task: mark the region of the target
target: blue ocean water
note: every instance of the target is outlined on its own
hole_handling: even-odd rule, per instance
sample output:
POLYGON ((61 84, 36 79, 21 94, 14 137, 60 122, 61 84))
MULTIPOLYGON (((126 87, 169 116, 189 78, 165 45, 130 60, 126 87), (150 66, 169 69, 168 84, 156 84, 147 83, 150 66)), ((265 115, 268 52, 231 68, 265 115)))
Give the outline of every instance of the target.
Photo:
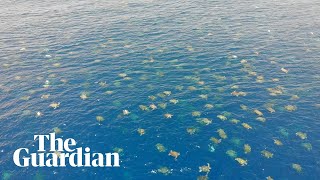
POLYGON ((0 5, 0 170, 2 179, 197 179, 200 175, 210 179, 264 179, 269 176, 275 179, 320 179, 320 173, 320 118, 320 63, 320 2, 313 0, 256 1, 250 0, 211 1, 199 0, 188 1, 148 0, 122 0, 118 1, 84 0, 75 1, 69 0, 14 0, 1 0, 0 5), (56 126, 63 131, 56 136, 75 139, 80 147, 90 147, 93 152, 112 152, 116 149, 121 149, 121 168, 20 168, 13 163, 12 156, 15 150, 22 147, 36 149, 37 145, 32 135, 51 133, 56 126), (229 150, 235 151, 238 157, 247 160, 247 165, 242 166, 232 157, 225 153, 229 150), (210 173, 199 172, 199 167, 208 164, 212 167, 210 173), (155 110, 142 111, 139 106, 157 105, 155 110), (168 154, 171 149, 181 154, 176 160, 168 154), (199 123, 199 118, 207 118, 213 122, 207 125, 199 123), (267 158, 261 154, 264 149, 273 154, 272 158, 267 158), (217 129, 223 129, 228 138, 219 137, 217 129), (156 147, 159 142, 166 148, 165 152, 159 152, 156 147), (264 120, 254 113, 255 109, 262 111, 264 120), (54 102, 61 103, 56 110, 49 106, 54 102), (245 153, 244 144, 250 145, 251 153, 245 153), (293 164, 302 166, 301 173, 294 169, 293 164), (245 129, 241 123, 248 123, 253 129, 245 129), (298 137, 299 132, 306 133, 307 139, 298 137), (210 138, 221 139, 221 143, 215 144, 210 138), (187 132, 188 127, 196 130, 193 135, 187 132), (228 120, 221 121, 217 115, 224 115, 228 120), (105 120, 100 123, 95 119, 101 115, 105 120), (140 128, 146 131, 142 136, 136 131, 140 128), (130 115, 123 115, 123 110, 130 110, 130 115), (165 118, 163 114, 172 114, 173 118, 165 118), (200 117, 194 117, 192 113, 200 112, 200 117), (168 169, 168 173, 162 173, 163 166, 168 169), (163 91, 170 91, 172 95, 164 95, 163 91), (85 94, 88 99, 80 99, 81 94, 85 94), (160 103, 166 103, 166 109, 160 107, 160 103), (283 145, 275 144, 273 140, 279 140, 283 145), (232 119, 240 120, 236 125, 232 119), (174 105, 171 100, 179 100, 174 105), (206 104, 214 105, 211 109, 206 104), (276 112, 270 113, 270 108, 276 112))

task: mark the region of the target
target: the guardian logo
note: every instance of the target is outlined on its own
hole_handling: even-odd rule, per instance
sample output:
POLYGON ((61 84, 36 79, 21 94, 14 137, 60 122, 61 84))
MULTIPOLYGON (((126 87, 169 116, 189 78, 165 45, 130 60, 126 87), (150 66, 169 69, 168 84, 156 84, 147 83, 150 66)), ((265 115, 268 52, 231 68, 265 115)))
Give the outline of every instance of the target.
POLYGON ((90 147, 83 148, 81 147, 77 148, 73 148, 77 144, 75 140, 71 138, 64 140, 60 138, 55 138, 55 133, 51 133, 48 135, 34 135, 34 140, 38 140, 38 150, 34 153, 30 153, 28 148, 20 148, 15 151, 13 155, 13 160, 16 165, 20 167, 30 167, 28 166, 37 167, 64 167, 68 166, 75 167, 120 167, 119 162, 119 153, 90 153, 90 147), (45 151, 45 143, 49 143, 50 147, 49 151, 45 151))

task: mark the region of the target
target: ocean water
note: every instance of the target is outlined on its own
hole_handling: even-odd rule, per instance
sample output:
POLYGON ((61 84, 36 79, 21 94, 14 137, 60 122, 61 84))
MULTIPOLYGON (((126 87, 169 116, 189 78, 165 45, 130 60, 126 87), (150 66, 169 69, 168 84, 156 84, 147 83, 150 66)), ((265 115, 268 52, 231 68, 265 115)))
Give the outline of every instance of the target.
POLYGON ((0 171, 2 179, 194 179, 201 176, 211 179, 265 179, 269 176, 275 179, 320 179, 320 72, 320 2, 315 0, 254 1, 190 0, 185 1, 151 0, 86 0, 43 0, 0 0, 0 171), (76 139, 78 147, 90 147, 92 152, 113 152, 117 149, 123 150, 120 154, 121 168, 51 168, 17 167, 11 158, 16 149, 25 147, 35 151, 37 144, 32 135, 51 133, 57 126, 62 131, 57 137, 76 139), (157 105, 155 110, 142 111, 138 105, 157 105), (199 167, 208 164, 212 167, 209 173, 199 172, 199 167), (176 160, 168 154, 171 149, 181 154, 176 160), (242 166, 236 161, 236 157, 247 159, 247 165, 242 166), (199 123, 199 118, 208 118, 213 123, 203 124, 199 123), (160 153, 155 146, 159 142, 167 149, 160 153), (220 138, 217 129, 223 129, 228 138, 220 138), (270 159, 262 155, 264 149, 274 155, 270 159), (244 153, 244 144, 250 145, 251 153, 244 153), (299 172, 293 168, 292 164, 299 164, 303 169, 299 172), (255 109, 262 111, 264 120, 254 113, 255 109), (237 156, 232 157, 225 153, 229 150, 234 150, 237 156), (209 139, 213 137, 222 140, 217 145, 209 139), (195 134, 188 134, 187 128, 196 128, 195 134), (49 106, 54 102, 61 103, 56 109, 49 106), (241 123, 248 123, 253 129, 245 129, 241 123), (167 174, 158 170, 163 167, 169 168, 167 174), (101 115, 105 120, 100 123, 95 119, 101 115), (146 131, 142 136, 136 131, 140 128, 146 131), (299 132, 307 134, 305 139, 299 137, 299 132), (162 109, 159 103, 167 103, 167 107, 162 109), (170 119, 163 116, 168 113, 174 115, 170 119), (223 115, 228 119, 220 120, 217 115, 223 115), (123 115, 123 110, 130 110, 129 115, 123 115), (239 119, 239 124, 232 123, 232 119, 239 119), (283 145, 275 144, 274 140, 280 140, 283 145), (163 91, 170 91, 172 95, 164 95, 163 91), (80 99, 81 94, 85 94, 88 99, 80 99), (213 108, 207 108, 205 104, 212 104, 213 108), (178 100, 177 104, 171 103, 172 99, 178 100), (246 105, 246 110, 241 109, 240 105, 246 105), (268 107, 276 112, 270 113, 268 107), (155 96, 154 101, 148 96, 155 96))

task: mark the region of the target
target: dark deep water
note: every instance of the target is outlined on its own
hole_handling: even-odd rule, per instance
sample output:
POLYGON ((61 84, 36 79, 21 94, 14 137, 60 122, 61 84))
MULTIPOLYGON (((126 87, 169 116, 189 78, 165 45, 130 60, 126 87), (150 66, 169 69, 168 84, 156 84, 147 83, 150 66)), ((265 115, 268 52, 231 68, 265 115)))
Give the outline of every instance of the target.
POLYGON ((207 174, 199 171, 199 166, 210 164, 211 170, 208 174, 208 179, 264 179, 269 176, 275 179, 320 179, 320 72, 320 2, 315 0, 255 1, 251 0, 209 1, 128 0, 114 1, 90 0, 84 1, 54 0, 1 0, 0 5, 0 170, 2 179, 196 179, 207 174), (120 148, 121 168, 19 168, 13 164, 12 155, 17 148, 26 147, 33 151, 38 147, 32 135, 51 133, 56 126, 61 130, 58 137, 75 139, 81 147, 90 147, 93 152, 112 152, 120 148), (233 158, 225 153, 229 150, 234 150, 239 158, 247 159, 247 166, 242 166, 233 158), (223 129, 228 137, 217 144, 211 141, 211 136, 220 139, 217 129, 223 129), (155 110, 142 111, 138 105, 157 105, 155 110), (168 154, 171 149, 181 154, 176 160, 168 154), (207 125, 199 123, 199 118, 207 118, 213 122, 207 125), (159 152, 156 147, 157 142, 166 147, 165 152, 159 152), (273 154, 272 159, 262 156, 263 149, 273 154), (291 167, 293 163, 302 166, 301 173, 291 167), (168 167, 168 175, 157 171, 162 167, 168 167), (244 153, 244 144, 250 145, 251 153, 244 153), (306 134, 307 138, 303 139, 296 135, 298 131, 306 134), (263 114, 259 119, 253 109, 259 109, 263 114), (190 136, 186 128, 195 128, 196 132, 190 136), (103 116, 104 120, 100 125, 95 116, 103 116), (61 103, 56 109, 49 106, 54 102, 61 103), (241 123, 248 123, 253 129, 245 129, 241 123), (217 115, 224 115, 228 120, 221 121, 217 115), (165 113, 173 114, 172 118, 164 118, 165 113), (171 95, 164 96, 163 91, 171 91, 171 95), (138 128, 146 130, 140 137, 138 128), (123 115, 123 110, 130 110, 129 115, 123 115), (279 140, 283 145, 276 145, 273 140, 279 140), (164 110, 159 103, 168 103, 164 110), (247 110, 241 109, 240 105, 247 105, 247 110), (191 116, 193 111, 195 115, 201 113, 200 117, 191 116), (233 118, 241 121, 235 125, 233 118), (210 104, 214 107, 209 109, 205 104, 210 104), (238 96, 234 91, 245 93, 238 96), (178 100, 177 104, 172 103, 174 99, 178 100), (276 112, 270 113, 270 107, 276 112), (148 96, 155 96, 154 101, 148 96))

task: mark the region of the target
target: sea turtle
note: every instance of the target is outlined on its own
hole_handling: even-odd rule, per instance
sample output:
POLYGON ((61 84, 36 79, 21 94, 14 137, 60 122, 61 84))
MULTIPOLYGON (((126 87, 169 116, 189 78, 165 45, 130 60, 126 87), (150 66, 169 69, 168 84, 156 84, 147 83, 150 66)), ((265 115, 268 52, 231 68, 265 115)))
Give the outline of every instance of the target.
POLYGON ((297 95, 292 95, 290 99, 291 100, 295 100, 299 99, 299 96, 297 95))
POLYGON ((266 180, 274 180, 271 176, 267 176, 269 177, 266 177, 266 180))
POLYGON ((277 146, 282 146, 283 144, 280 140, 276 139, 274 139, 274 144, 279 145, 277 146))
POLYGON ((192 114, 193 117, 197 117, 201 116, 201 112, 199 111, 193 111, 192 114))
POLYGON ((198 96, 203 99, 208 99, 208 95, 206 94, 202 94, 198 96))
POLYGON ((259 110, 258 109, 254 109, 253 111, 255 114, 259 116, 263 116, 263 113, 259 110))
POLYGON ((221 143, 222 140, 220 139, 214 138, 216 137, 211 137, 210 139, 213 143, 217 144, 221 143))
POLYGON ((141 136, 145 134, 145 129, 139 128, 138 127, 137 131, 139 134, 141 136))
POLYGON ((281 86, 278 86, 274 88, 267 88, 267 91, 269 91, 269 93, 271 96, 275 96, 283 94, 283 89, 285 89, 281 86))
POLYGON ((218 118, 223 121, 227 120, 227 117, 223 115, 217 115, 217 119, 218 118))
POLYGON ((248 107, 245 105, 241 104, 240 107, 241 109, 246 111, 247 109, 248 111, 248 107))
POLYGON ((54 154, 58 157, 62 156, 61 155, 61 152, 57 151, 54 151, 54 154))
POLYGON ((30 96, 24 96, 19 99, 26 101, 27 101, 32 97, 30 96))
POLYGON ((190 127, 188 128, 187 129, 187 133, 189 133, 191 135, 195 134, 198 130, 198 128, 190 127))
POLYGON ((124 77, 123 80, 131 80, 133 78, 129 77, 124 77))
POLYGON ((282 67, 280 70, 285 73, 286 73, 286 74, 290 71, 282 67))
POLYGON ((131 112, 130 111, 125 109, 126 110, 121 111, 123 112, 123 115, 129 115, 131 112))
POLYGON ((164 91, 163 94, 165 94, 167 96, 171 95, 171 91, 164 91))
POLYGON ((153 101, 156 100, 157 97, 152 95, 147 97, 149 98, 149 99, 153 101))
POLYGON ((199 172, 203 172, 208 174, 210 172, 211 168, 209 163, 207 163, 207 165, 200 166, 199 168, 199 172))
POLYGON ((52 64, 54 67, 60 67, 61 65, 61 63, 56 63, 52 64))
POLYGON ((80 94, 80 97, 82 100, 86 100, 88 97, 87 93, 84 92, 80 94))
POLYGON ((243 59, 239 62, 242 64, 244 64, 248 62, 247 60, 243 59))
POLYGON ((196 87, 192 86, 190 86, 189 85, 188 90, 194 91, 197 90, 196 87))
POLYGON ((247 164, 247 160, 240 158, 235 158, 236 161, 242 166, 248 165, 247 164))
POLYGON ((199 176, 198 175, 197 180, 208 180, 209 179, 207 175, 205 176, 199 176))
POLYGON ((298 108, 296 106, 292 105, 287 105, 284 107, 287 111, 291 112, 296 110, 298 108))
POLYGON ((180 91, 182 91, 184 87, 180 85, 179 85, 174 88, 180 91))
POLYGON ((267 158, 273 158, 273 153, 270 152, 266 150, 262 150, 261 153, 261 155, 267 158))
POLYGON ((169 154, 167 155, 174 157, 175 159, 176 160, 180 154, 180 153, 176 151, 170 150, 169 154))
POLYGON ((157 171, 162 174, 167 175, 171 173, 173 171, 171 170, 167 167, 160 167, 157 171))
POLYGON ((256 77, 258 81, 259 80, 264 80, 264 77, 261 75, 256 77))
POLYGON ((60 128, 56 127, 54 128, 53 129, 54 133, 57 134, 62 133, 62 130, 60 128))
POLYGON ((268 107, 266 108, 270 113, 274 113, 275 111, 272 107, 268 107))
POLYGON ((204 107, 208 109, 212 109, 214 106, 211 104, 205 104, 205 106, 204 107))
POLYGON ((114 150, 113 151, 120 154, 123 153, 124 149, 122 148, 116 147, 112 149, 114 150))
POLYGON ((128 75, 125 73, 119 73, 118 76, 122 78, 126 77, 128 75))
POLYGON ((312 149, 312 144, 310 143, 302 143, 301 146, 302 144, 302 148, 303 146, 306 150, 311 151, 312 149))
POLYGON ((149 107, 153 110, 157 109, 157 106, 155 104, 151 104, 149 107))
POLYGON ((147 106, 143 105, 139 105, 139 108, 143 111, 148 111, 149 109, 147 106))
POLYGON ((238 85, 235 85, 231 86, 231 89, 238 89, 240 87, 238 85))
POLYGON ((159 103, 158 106, 163 109, 166 109, 167 105, 166 103, 159 103))
POLYGON ((48 99, 50 95, 51 94, 45 94, 41 96, 41 99, 48 99))
POLYGON ((198 123, 199 121, 199 123, 204 125, 208 125, 212 123, 212 120, 211 120, 207 118, 197 118, 198 119, 196 119, 198 123))
POLYGON ((107 86, 107 83, 104 81, 103 83, 102 81, 98 83, 100 85, 98 86, 105 87, 107 86))
POLYGON ((100 116, 96 116, 96 120, 100 123, 105 120, 104 117, 100 116))
POLYGON ((241 120, 235 119, 231 119, 230 122, 234 124, 238 124, 240 121, 241 120))
POLYGON ((219 135, 222 139, 226 139, 227 137, 227 136, 224 130, 222 129, 218 129, 217 131, 219 135))
POLYGON ((302 132, 297 132, 296 135, 297 136, 301 138, 303 140, 307 138, 307 134, 302 132))
POLYGON ((245 154, 247 154, 251 152, 251 148, 249 144, 244 144, 244 150, 245 154))
POLYGON ((170 99, 169 102, 173 104, 177 104, 179 101, 180 100, 174 99, 170 99))
POLYGON ((293 163, 292 166, 292 168, 298 172, 299 174, 302 170, 302 169, 301 165, 293 163))
POLYGON ((266 118, 262 117, 257 117, 256 120, 262 122, 266 122, 266 118))
POLYGON ((236 151, 232 150, 227 150, 226 153, 229 157, 236 158, 237 156, 237 155, 236 151))
POLYGON ((233 91, 231 94, 231 95, 239 97, 237 96, 246 96, 247 94, 247 93, 242 91, 236 92, 238 91, 233 91))
POLYGON ((58 108, 60 106, 60 102, 56 103, 58 102, 54 102, 49 105, 49 106, 53 108, 54 109, 58 108))
POLYGON ((252 71, 251 70, 248 74, 252 76, 257 76, 257 72, 252 71))
POLYGON ((166 96, 166 95, 162 93, 159 93, 156 95, 162 98, 165 98, 166 96))
POLYGON ((164 114, 164 117, 168 119, 168 118, 172 118, 173 115, 171 114, 168 113, 164 114))
POLYGON ((160 152, 165 152, 166 150, 166 149, 162 144, 158 143, 154 146, 156 146, 156 149, 160 152))
POLYGON ((108 90, 110 91, 105 91, 105 94, 109 95, 113 94, 113 91, 108 90))
POLYGON ((245 123, 242 123, 242 126, 247 129, 252 129, 252 128, 249 124, 245 123))

